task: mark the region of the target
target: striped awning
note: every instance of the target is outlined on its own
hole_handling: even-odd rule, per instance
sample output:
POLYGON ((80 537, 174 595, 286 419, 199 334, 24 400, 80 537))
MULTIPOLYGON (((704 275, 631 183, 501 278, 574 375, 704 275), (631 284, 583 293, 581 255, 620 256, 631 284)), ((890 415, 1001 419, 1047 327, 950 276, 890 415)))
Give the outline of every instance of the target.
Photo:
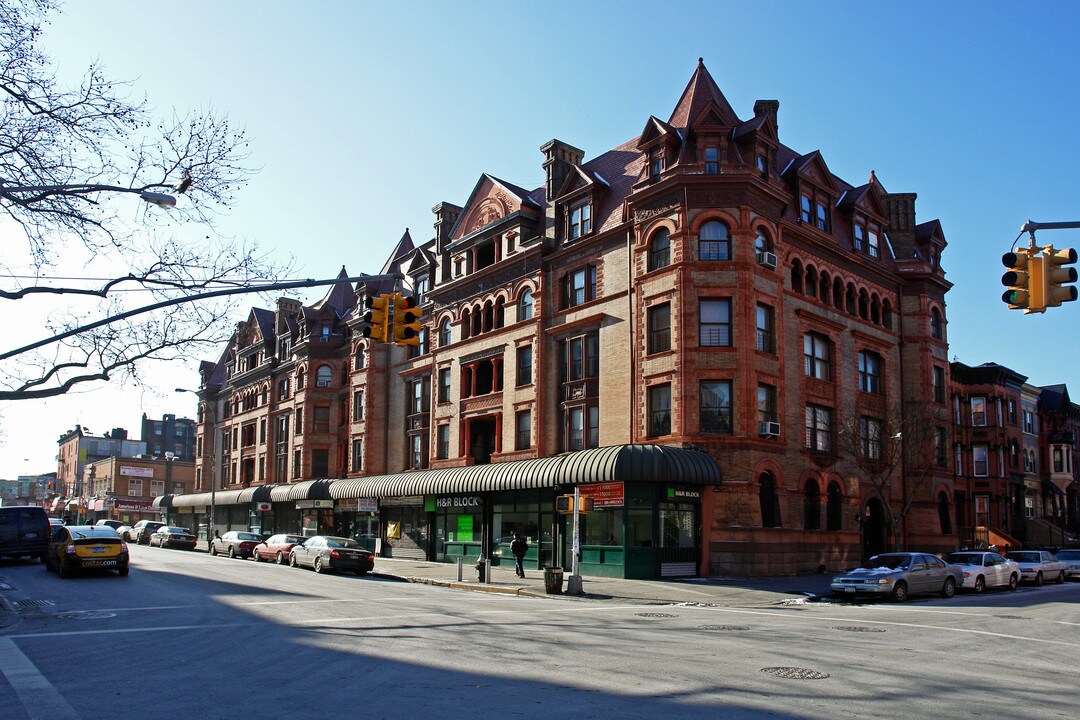
POLYGON ((260 485, 242 489, 238 495, 238 503, 242 504, 249 502, 267 502, 271 500, 271 493, 273 486, 269 485, 260 485))
POLYGON ((163 508, 172 507, 171 502, 173 495, 164 495, 160 496, 156 496, 150 505, 155 508, 163 508))
POLYGON ((720 468, 706 452, 648 444, 632 444, 585 450, 546 458, 349 479, 334 481, 328 489, 333 499, 392 497, 431 494, 457 494, 492 491, 532 489, 609 482, 715 485, 721 482, 720 468))
POLYGON ((241 503, 240 494, 248 489, 232 490, 211 493, 207 492, 172 496, 172 507, 186 507, 220 505, 231 505, 241 503))
POLYGON ((297 483, 276 485, 271 487, 269 501, 276 502, 316 499, 332 499, 328 492, 330 485, 335 481, 328 479, 302 481, 297 483))

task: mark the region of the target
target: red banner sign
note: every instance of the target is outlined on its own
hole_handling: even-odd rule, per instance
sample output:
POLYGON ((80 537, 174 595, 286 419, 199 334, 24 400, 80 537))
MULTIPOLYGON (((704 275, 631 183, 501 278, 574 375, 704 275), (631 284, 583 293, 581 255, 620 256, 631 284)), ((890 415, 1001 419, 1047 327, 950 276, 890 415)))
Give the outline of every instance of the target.
POLYGON ((625 503, 624 484, 620 482, 589 484, 579 486, 579 496, 592 498, 594 502, 594 508, 613 507, 622 507, 625 503))

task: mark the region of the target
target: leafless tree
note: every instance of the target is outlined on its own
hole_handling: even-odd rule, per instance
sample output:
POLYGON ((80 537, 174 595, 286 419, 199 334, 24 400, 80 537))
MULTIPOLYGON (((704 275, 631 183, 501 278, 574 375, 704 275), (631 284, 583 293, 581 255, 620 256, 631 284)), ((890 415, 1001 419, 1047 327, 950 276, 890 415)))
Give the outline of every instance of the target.
MULTIPOLYGON (((159 119, 144 99, 132 98, 131 84, 111 81, 98 63, 91 64, 77 87, 62 86, 39 44, 51 13, 59 12, 57 0, 5 0, 0 8, 0 233, 5 239, 0 298, 7 301, 8 318, 19 317, 52 297, 61 311, 52 313, 41 329, 43 334, 58 334, 125 309, 218 287, 247 287, 260 280, 275 279, 289 268, 274 262, 253 243, 218 235, 215 223, 253 172, 247 165, 248 139, 224 114, 212 109, 159 119), (57 267, 69 265, 73 257, 83 271, 94 268, 98 277, 88 282, 57 277, 57 267), (23 239, 23 248, 11 247, 11 237, 23 239)), ((81 384, 121 377, 138 380, 140 363, 196 355, 198 345, 218 343, 229 334, 224 304, 183 303, 164 311, 79 334, 41 350, 0 361, 0 400, 33 399, 60 395, 81 384)))
POLYGON ((909 403, 903 409, 899 403, 888 406, 884 413, 860 412, 850 407, 838 432, 838 452, 856 465, 861 478, 869 483, 884 509, 893 547, 902 548, 902 529, 915 503, 925 496, 935 477, 938 453, 938 428, 949 427, 946 410, 929 403, 909 403))

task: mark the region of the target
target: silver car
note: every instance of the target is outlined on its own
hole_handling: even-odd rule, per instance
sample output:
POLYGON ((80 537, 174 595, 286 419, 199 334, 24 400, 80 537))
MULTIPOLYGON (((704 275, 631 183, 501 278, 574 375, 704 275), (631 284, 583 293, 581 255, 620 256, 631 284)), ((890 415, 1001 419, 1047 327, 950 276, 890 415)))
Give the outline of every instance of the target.
POLYGON ((1058 551, 1056 554, 1057 559, 1066 563, 1065 573, 1067 578, 1071 578, 1080 579, 1080 549, 1064 549, 1058 551))
POLYGON ((833 597, 852 597, 860 595, 871 595, 888 597, 897 602, 903 602, 914 594, 936 593, 946 598, 952 598, 962 581, 962 573, 959 568, 948 565, 938 557, 926 553, 898 552, 881 554, 873 557, 854 570, 834 578, 830 586, 833 597))

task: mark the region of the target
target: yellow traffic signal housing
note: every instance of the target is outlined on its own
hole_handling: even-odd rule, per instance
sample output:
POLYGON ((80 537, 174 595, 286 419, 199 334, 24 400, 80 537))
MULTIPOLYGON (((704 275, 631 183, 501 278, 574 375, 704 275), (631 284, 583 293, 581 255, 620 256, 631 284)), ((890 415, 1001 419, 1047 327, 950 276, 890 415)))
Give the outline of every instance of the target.
POLYGON ((419 320, 421 312, 418 308, 415 298, 405 296, 399 292, 395 292, 392 297, 394 305, 393 320, 393 342, 399 346, 418 346, 421 327, 419 320))
POLYGON ((362 334, 374 342, 381 343, 387 343, 388 319, 388 314, 391 298, 387 293, 379 296, 368 296, 364 302, 369 309, 362 319, 369 325, 363 329, 362 334))
MULTIPOLYGON (((563 514, 570 514, 574 512, 574 494, 556 496, 556 511, 563 514)), ((594 510, 594 498, 579 496, 578 512, 584 514, 594 510)))
POLYGON ((1060 306, 1062 302, 1077 301, 1078 292, 1076 287, 1065 283, 1076 283, 1078 276, 1076 268, 1072 267, 1063 267, 1077 262, 1077 253, 1075 249, 1069 248, 1057 250, 1051 245, 1043 248, 1045 289, 1044 290, 1044 307, 1053 307, 1060 306))
POLYGON ((1002 295, 1002 300, 1012 309, 1023 309, 1025 313, 1041 312, 1046 308, 1043 304, 1044 289, 1043 259, 1037 256, 1035 248, 1019 248, 1002 256, 1002 262, 1009 269, 1001 278, 1003 284, 1008 288, 1002 295))

